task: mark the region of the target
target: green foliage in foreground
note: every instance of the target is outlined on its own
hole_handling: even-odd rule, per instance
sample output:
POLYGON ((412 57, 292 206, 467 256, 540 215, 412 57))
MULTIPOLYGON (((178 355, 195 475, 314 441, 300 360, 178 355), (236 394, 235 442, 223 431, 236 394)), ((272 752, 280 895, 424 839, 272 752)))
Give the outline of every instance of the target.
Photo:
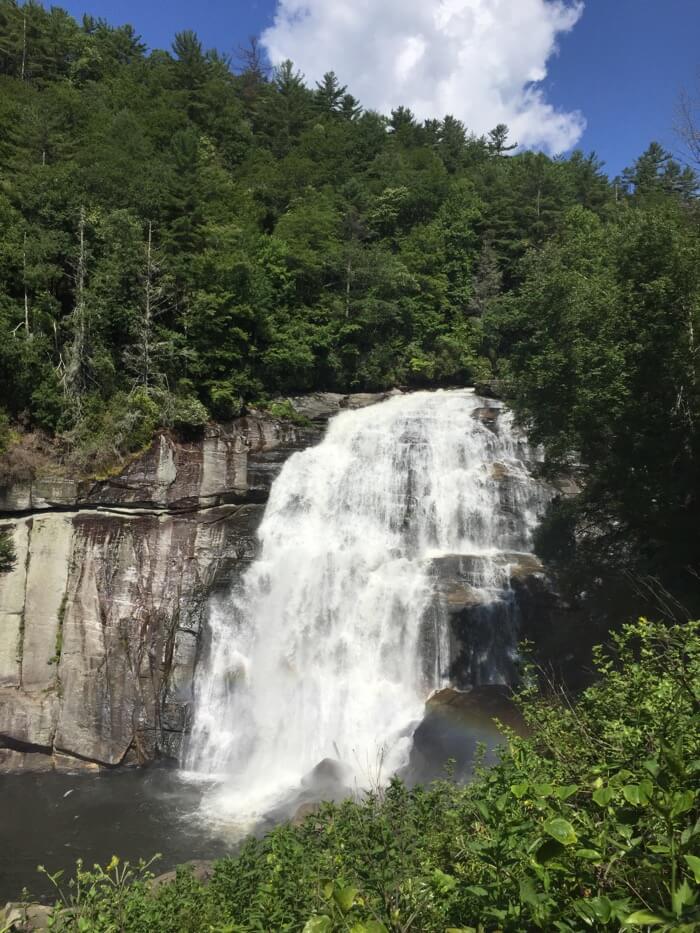
POLYGON ((478 773, 474 783, 463 788, 446 781, 410 791, 397 780, 382 794, 337 806, 330 805, 298 826, 281 826, 261 840, 250 840, 237 857, 222 860, 207 888, 186 872, 151 893, 147 865, 133 871, 114 860, 107 870, 81 871, 67 889, 66 903, 55 911, 52 929, 110 931, 302 931, 306 933, 406 931, 425 933, 540 930, 557 931, 640 929, 686 931, 700 930, 700 623, 669 629, 643 620, 614 637, 611 651, 596 655, 601 679, 574 703, 529 695, 523 698, 532 738, 511 737, 498 765, 478 773))

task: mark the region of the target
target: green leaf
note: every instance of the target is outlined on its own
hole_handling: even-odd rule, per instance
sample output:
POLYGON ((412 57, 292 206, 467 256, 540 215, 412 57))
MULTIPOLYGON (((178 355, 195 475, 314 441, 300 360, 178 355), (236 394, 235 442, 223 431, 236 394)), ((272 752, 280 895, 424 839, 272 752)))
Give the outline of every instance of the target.
POLYGON ((578 838, 573 826, 570 822, 562 818, 558 817, 545 822, 543 829, 549 835, 562 845, 567 846, 576 843, 578 838))
POLYGON ((484 888, 480 886, 476 885, 470 885, 466 887, 466 891, 471 893, 478 897, 484 897, 488 896, 488 891, 484 888))
POLYGON ((531 905, 532 906, 538 906, 543 898, 536 891, 533 882, 529 879, 525 879, 520 882, 519 893, 520 901, 531 905))
POLYGON ((433 881, 436 886, 441 892, 446 893, 454 889, 457 885, 457 880, 452 876, 445 873, 439 869, 435 869, 433 873, 433 881))
POLYGON ((674 794, 671 812, 672 817, 680 815, 690 810, 693 806, 695 799, 695 792, 691 790, 685 791, 674 794))
POLYGON ((359 893, 358 889, 351 886, 342 888, 337 886, 333 892, 333 898, 341 911, 345 914, 351 909, 359 893))
POLYGON ((625 925, 637 926, 652 925, 656 925, 664 923, 663 919, 645 910, 641 910, 633 913, 628 916, 625 921, 625 925))
POLYGON ((657 777, 660 771, 660 767, 659 762, 655 759, 650 759, 644 762, 644 766, 649 773, 651 773, 653 777, 657 777))
POLYGON ((576 793, 577 793, 579 789, 577 785, 572 784, 556 788, 555 793, 558 798, 563 801, 568 799, 576 793))
POLYGON ((484 821, 488 821, 490 816, 490 812, 488 808, 484 802, 480 800, 475 801, 475 805, 479 813, 484 821))
POLYGON ((332 922, 330 918, 326 916, 318 916, 308 920, 303 929, 303 933, 331 933, 332 929, 332 922))
POLYGON ((609 787, 602 787, 594 790, 592 797, 593 801, 599 806, 603 808, 608 806, 614 797, 614 790, 609 787))
POLYGON ((692 855, 685 855, 684 858, 689 867, 693 873, 696 883, 700 884, 700 857, 692 855))
POLYGON ((350 933, 388 933, 387 929, 383 923, 375 920, 368 920, 361 923, 354 924, 351 928, 350 933))
POLYGON ((603 923, 607 923, 612 916, 613 906, 609 898, 602 896, 587 899, 587 902, 597 919, 601 920, 603 923))
POLYGON ((687 881, 688 880, 684 880, 680 887, 671 893, 671 897, 672 907, 677 917, 681 916, 685 907, 693 903, 695 899, 694 895, 687 881))
POLYGON ((511 785, 510 789, 512 793, 516 798, 521 799, 527 792, 529 788, 529 782, 523 782, 521 783, 511 785))
POLYGON ((603 857, 599 851, 593 849, 584 848, 576 850, 575 854, 579 857, 591 861, 602 861, 603 857))
POLYGON ((536 795, 540 797, 548 797, 552 795, 554 791, 553 786, 547 783, 533 785, 536 795))

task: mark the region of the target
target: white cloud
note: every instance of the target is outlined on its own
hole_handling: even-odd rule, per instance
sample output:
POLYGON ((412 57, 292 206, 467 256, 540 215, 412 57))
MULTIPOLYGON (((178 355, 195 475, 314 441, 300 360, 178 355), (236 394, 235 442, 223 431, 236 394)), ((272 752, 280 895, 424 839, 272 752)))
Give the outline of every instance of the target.
POLYGON ((419 118, 441 117, 449 113, 461 119, 471 130, 482 134, 502 121, 511 127, 511 138, 524 146, 541 146, 554 153, 575 145, 586 125, 580 112, 558 112, 547 100, 540 83, 546 77, 548 60, 556 51, 557 36, 572 29, 583 11, 582 0, 359 0, 279 0, 273 24, 261 38, 274 65, 290 58, 310 81, 319 80, 326 71, 333 70, 365 107, 386 113, 402 104, 411 108, 419 118))

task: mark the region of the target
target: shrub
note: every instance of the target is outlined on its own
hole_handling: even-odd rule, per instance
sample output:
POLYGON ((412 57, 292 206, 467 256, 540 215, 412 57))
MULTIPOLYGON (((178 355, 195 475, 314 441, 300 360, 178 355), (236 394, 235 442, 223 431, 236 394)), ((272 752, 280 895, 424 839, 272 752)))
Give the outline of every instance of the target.
POLYGON ((2 456, 7 450, 11 442, 12 434, 11 432, 9 419, 6 412, 0 407, 0 456, 2 456))
POLYGON ((641 620, 614 637, 610 650, 596 654, 600 680, 574 701, 523 695, 521 702, 534 734, 526 739, 507 734, 508 744, 495 767, 477 770, 473 784, 461 787, 446 780, 410 790, 395 779, 384 793, 371 793, 359 802, 329 804, 297 826, 282 825, 261 839, 249 839, 237 856, 220 861, 209 887, 203 887, 185 872, 151 894, 147 882, 135 878, 125 886, 100 882, 76 904, 57 909, 53 928, 138 931, 300 931, 307 933, 407 931, 434 933, 612 930, 694 931, 700 928, 700 799, 700 624, 667 628, 641 620))
POLYGON ((173 427, 177 431, 189 434, 200 434, 209 420, 209 414, 203 403, 193 396, 184 397, 164 394, 162 413, 162 420, 165 426, 173 427))
POLYGON ((289 399, 279 399, 268 403, 264 403, 264 407, 272 417, 284 421, 288 421, 301 426, 307 426, 312 422, 305 416, 296 411, 289 399))
POLYGON ((209 396, 212 412, 217 419, 224 420, 230 420, 237 417, 242 413, 243 407, 243 403, 241 395, 236 388, 228 383, 220 382, 215 382, 209 388, 209 396))
POLYGON ((0 573, 8 572, 13 568, 16 557, 13 542, 9 534, 4 531, 0 531, 0 573))

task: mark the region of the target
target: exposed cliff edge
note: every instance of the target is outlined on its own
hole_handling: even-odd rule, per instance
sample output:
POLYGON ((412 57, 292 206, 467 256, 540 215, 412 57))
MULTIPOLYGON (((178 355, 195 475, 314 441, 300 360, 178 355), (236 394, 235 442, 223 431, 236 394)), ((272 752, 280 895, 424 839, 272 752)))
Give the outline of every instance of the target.
POLYGON ((259 413, 208 428, 202 440, 186 443, 163 434, 119 475, 103 481, 81 481, 43 476, 0 490, 0 528, 12 533, 17 557, 13 571, 0 577, 0 771, 107 766, 138 763, 176 754, 186 725, 197 646, 209 597, 220 588, 225 588, 255 552, 255 533, 272 480, 290 454, 318 441, 324 420, 341 408, 372 404, 386 396, 324 394, 291 401, 308 424, 298 425, 259 413))
MULTIPOLYGON (((257 530, 271 483, 289 454, 318 442, 328 418, 342 409, 368 406, 387 397, 383 394, 340 395, 324 393, 290 400, 304 422, 297 424, 260 413, 208 428, 200 441, 184 442, 164 434, 117 476, 90 482, 43 476, 0 490, 0 528, 12 533, 17 556, 13 571, 0 577, 0 771, 94 768, 146 763, 160 757, 176 757, 188 725, 194 670, 209 599, 228 588, 255 555, 257 530)), ((480 683, 474 660, 479 656, 479 634, 470 621, 470 567, 461 559, 444 559, 436 572, 441 581, 438 596, 446 603, 455 640, 455 685, 480 683)), ((517 567, 514 576, 543 580, 542 567, 517 567)), ((479 416, 493 421, 497 414, 486 407, 479 416)), ((493 478, 507 484, 506 475, 493 478)))

